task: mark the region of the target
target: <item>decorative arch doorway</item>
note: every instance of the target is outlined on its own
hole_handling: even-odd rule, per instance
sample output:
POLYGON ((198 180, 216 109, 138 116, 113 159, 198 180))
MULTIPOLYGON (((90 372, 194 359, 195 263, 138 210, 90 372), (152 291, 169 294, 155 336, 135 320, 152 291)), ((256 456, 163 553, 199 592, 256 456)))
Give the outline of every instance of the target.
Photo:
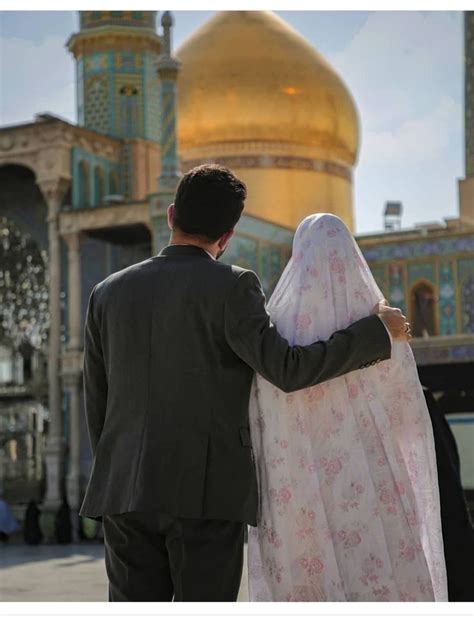
POLYGON ((410 322, 412 326, 412 332, 414 337, 424 337, 435 336, 439 334, 437 307, 438 298, 434 284, 426 280, 421 280, 413 285, 410 291, 410 296, 409 300, 410 308, 410 322))

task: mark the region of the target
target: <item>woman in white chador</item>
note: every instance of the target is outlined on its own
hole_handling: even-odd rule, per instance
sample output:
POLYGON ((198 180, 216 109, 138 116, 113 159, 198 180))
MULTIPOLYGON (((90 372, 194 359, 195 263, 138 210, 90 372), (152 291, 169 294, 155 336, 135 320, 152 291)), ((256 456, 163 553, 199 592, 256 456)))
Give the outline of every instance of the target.
MULTIPOLYGON (((260 490, 259 527, 249 529, 249 594, 252 601, 447 601, 447 587, 441 527, 436 462, 431 424, 411 349, 407 342, 393 342, 391 359, 313 387, 287 394, 256 374, 250 402, 250 423, 260 490)), ((334 332, 367 315, 383 297, 352 235, 340 219, 327 213, 306 217, 295 234, 292 256, 267 306, 276 327, 293 344, 305 345, 328 338, 334 332)))

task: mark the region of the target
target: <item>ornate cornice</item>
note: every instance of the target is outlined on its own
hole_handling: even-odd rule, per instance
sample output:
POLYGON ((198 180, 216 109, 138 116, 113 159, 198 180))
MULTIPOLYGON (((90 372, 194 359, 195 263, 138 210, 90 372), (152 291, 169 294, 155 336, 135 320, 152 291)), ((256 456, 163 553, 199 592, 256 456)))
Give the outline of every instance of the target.
POLYGON ((474 336, 469 334, 464 335, 431 337, 426 339, 420 338, 410 340, 417 365, 443 364, 465 362, 474 362, 474 336))
POLYGON ((259 140, 249 141, 231 141, 215 143, 211 143, 204 145, 192 145, 181 138, 180 145, 180 150, 183 161, 190 161, 203 160, 211 158, 246 155, 293 157, 332 162, 352 171, 352 160, 347 150, 328 144, 321 136, 321 141, 317 144, 312 145, 280 141, 263 141, 259 140))
POLYGON ((302 170, 326 174, 336 176, 352 182, 352 172, 350 167, 329 161, 288 155, 271 155, 267 154, 261 155, 227 155, 210 157, 204 159, 188 160, 182 160, 182 167, 184 172, 204 162, 215 162, 233 169, 287 169, 302 170))
POLYGON ((38 181, 43 180, 54 180, 60 178, 69 179, 71 172, 71 151, 73 147, 79 147, 98 156, 117 162, 120 160, 120 141, 60 120, 53 119, 49 121, 42 121, 10 127, 0 128, 0 165, 15 164, 30 168, 34 173, 38 181))
POLYGON ((146 50, 154 53, 159 54, 161 50, 161 39, 156 33, 138 28, 115 26, 105 26, 73 34, 67 42, 66 45, 70 52, 77 58, 98 52, 123 50, 128 51, 142 52, 146 50))
POLYGON ((166 55, 160 55, 157 61, 156 68, 159 76, 161 80, 170 80, 175 81, 179 72, 180 66, 181 68, 181 63, 175 59, 166 55))
POLYGON ((421 229, 415 229, 404 232, 403 231, 395 232, 383 232, 375 234, 357 235, 355 237, 360 247, 364 249, 369 249, 381 245, 385 246, 392 245, 399 245, 403 243, 427 243, 434 242, 440 239, 470 238, 474 236, 474 227, 466 225, 455 230, 441 227, 439 229, 429 230, 422 234, 421 229))
POLYGON ((146 201, 129 204, 115 205, 84 210, 72 210, 60 213, 59 218, 59 231, 62 236, 75 232, 127 225, 143 224, 150 228, 150 218, 149 203, 146 201))
POLYGON ((70 176, 66 177, 54 177, 37 179, 37 183, 48 205, 53 204, 58 207, 59 205, 70 186, 71 180, 70 176))
POLYGON ((89 29, 96 29, 105 25, 120 26, 124 26, 136 28, 147 29, 154 32, 156 28, 156 11, 79 11, 80 21, 80 27, 81 31, 89 29))

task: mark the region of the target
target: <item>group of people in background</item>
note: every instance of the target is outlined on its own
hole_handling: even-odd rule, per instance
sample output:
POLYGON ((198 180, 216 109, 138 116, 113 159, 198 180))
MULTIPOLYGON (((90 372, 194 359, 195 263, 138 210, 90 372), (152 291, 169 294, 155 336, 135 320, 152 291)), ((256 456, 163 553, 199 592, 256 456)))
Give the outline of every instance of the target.
MULTIPOLYGON (((38 545, 44 542, 44 538, 40 523, 40 518, 41 512, 35 500, 30 500, 26 508, 23 522, 21 527, 4 498, 0 498, 0 540, 4 543, 8 543, 10 535, 17 534, 22 530, 24 542, 29 545, 38 545)), ((73 540, 73 536, 71 518, 71 510, 65 497, 56 514, 55 521, 55 542, 59 544, 70 544, 73 540)))

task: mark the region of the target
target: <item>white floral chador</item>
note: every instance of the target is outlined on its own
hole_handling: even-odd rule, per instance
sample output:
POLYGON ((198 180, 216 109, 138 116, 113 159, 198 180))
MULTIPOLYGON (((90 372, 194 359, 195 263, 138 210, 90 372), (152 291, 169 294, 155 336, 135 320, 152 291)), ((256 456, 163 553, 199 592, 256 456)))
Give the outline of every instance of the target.
MULTIPOLYGON (((249 530, 249 594, 252 601, 447 601, 447 591, 434 444, 431 424, 411 349, 407 342, 394 342, 390 359, 305 390, 286 394, 258 375, 254 381, 250 404, 250 421, 260 492, 259 526, 249 530)), ((291 343, 305 345, 328 338, 334 332, 371 313, 373 306, 383 297, 352 235, 341 221, 333 215, 317 214, 304 219, 294 237, 293 254, 267 306, 276 327, 291 343)))

